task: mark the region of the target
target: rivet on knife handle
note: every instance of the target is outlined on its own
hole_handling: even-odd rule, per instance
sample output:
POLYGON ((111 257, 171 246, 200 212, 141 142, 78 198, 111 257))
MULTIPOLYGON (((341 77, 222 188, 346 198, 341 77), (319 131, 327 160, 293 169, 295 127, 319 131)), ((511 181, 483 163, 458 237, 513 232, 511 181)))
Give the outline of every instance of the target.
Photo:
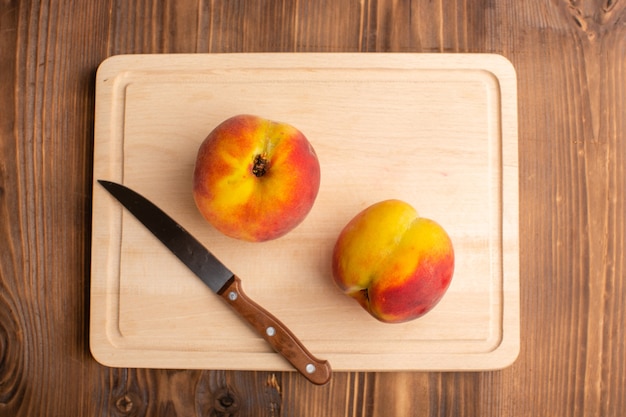
POLYGON ((257 304, 244 294, 240 279, 234 275, 230 282, 222 288, 219 295, 251 325, 276 351, 282 355, 304 376, 314 384, 323 385, 329 381, 332 373, 329 363, 325 360, 320 360, 314 357, 288 328, 270 313, 257 304))

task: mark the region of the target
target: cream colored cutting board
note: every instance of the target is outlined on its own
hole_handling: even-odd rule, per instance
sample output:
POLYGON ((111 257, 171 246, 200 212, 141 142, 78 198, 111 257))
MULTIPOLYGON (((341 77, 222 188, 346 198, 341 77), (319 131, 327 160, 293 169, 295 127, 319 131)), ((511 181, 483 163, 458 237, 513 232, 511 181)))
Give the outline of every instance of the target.
POLYGON ((143 55, 110 57, 97 72, 94 172, 90 339, 92 354, 105 365, 123 367, 290 370, 289 364, 277 354, 94 181, 99 178, 121 182, 146 196, 176 219, 242 279, 246 293, 289 326, 315 356, 329 360, 334 370, 473 370, 502 368, 515 360, 519 350, 518 175, 516 76, 509 61, 497 55, 439 54, 220 54, 216 55, 143 55), (285 237, 268 243, 245 243, 222 236, 200 217, 191 196, 191 177, 198 145, 220 121, 239 113, 249 113, 292 124, 303 131, 318 152, 322 173, 321 188, 313 210, 301 225, 285 237), (413 204, 423 216, 433 218, 448 229, 456 249, 456 270, 450 289, 435 309, 420 319, 402 324, 384 324, 375 320, 333 285, 330 268, 331 251, 339 231, 356 213, 372 203, 389 198, 399 198, 413 204))

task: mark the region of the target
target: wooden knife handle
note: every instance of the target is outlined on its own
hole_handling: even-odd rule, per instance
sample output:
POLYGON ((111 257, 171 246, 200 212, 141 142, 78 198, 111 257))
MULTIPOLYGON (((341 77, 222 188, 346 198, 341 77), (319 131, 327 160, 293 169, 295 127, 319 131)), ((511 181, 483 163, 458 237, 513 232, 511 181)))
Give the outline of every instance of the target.
POLYGON ((287 327, 270 313, 250 299, 242 290, 241 281, 236 275, 228 282, 218 294, 253 327, 274 349, 284 357, 305 377, 314 384, 321 385, 326 384, 330 379, 332 371, 329 363, 325 360, 319 360, 313 356, 287 327))

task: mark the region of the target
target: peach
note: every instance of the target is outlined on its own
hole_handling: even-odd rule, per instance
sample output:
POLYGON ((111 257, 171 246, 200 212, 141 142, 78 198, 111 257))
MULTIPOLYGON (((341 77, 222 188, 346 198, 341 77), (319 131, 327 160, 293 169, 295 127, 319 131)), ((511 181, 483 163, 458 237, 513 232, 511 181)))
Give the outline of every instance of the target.
POLYGON ((353 298, 374 317, 382 322, 397 323, 415 319, 427 313, 440 301, 450 284, 454 269, 454 253, 451 239, 443 228, 433 220, 420 217, 415 209, 407 203, 399 200, 387 200, 372 205, 355 216, 340 233, 334 248, 332 258, 332 270, 335 283, 347 295, 353 298))
POLYGON ((302 222, 311 210, 319 190, 320 178, 320 165, 314 149, 302 132, 290 125, 272 121, 251 115, 237 115, 222 122, 204 140, 198 150, 193 177, 193 194, 196 205, 204 218, 218 230, 228 236, 248 241, 259 242, 275 239, 286 234, 302 222))

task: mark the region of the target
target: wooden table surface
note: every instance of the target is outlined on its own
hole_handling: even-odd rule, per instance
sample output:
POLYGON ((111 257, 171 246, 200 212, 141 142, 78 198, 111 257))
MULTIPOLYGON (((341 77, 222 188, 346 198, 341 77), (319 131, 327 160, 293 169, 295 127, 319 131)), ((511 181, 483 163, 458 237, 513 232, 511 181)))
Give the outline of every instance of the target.
POLYGON ((218 0, 120 1, 52 1, 4 0, 0 8, 0 416, 565 416, 622 416, 626 407, 625 281, 626 99, 626 0, 472 0, 428 1, 377 0, 268 1, 218 0), (518 360, 505 370, 485 372, 450 372, 336 373, 328 386, 313 386, 294 372, 270 372, 128 369, 106 368, 91 358, 88 341, 95 68, 107 57, 115 54, 170 53, 270 52, 483 52, 503 54, 517 69, 519 96, 519 133, 521 348, 518 360))

